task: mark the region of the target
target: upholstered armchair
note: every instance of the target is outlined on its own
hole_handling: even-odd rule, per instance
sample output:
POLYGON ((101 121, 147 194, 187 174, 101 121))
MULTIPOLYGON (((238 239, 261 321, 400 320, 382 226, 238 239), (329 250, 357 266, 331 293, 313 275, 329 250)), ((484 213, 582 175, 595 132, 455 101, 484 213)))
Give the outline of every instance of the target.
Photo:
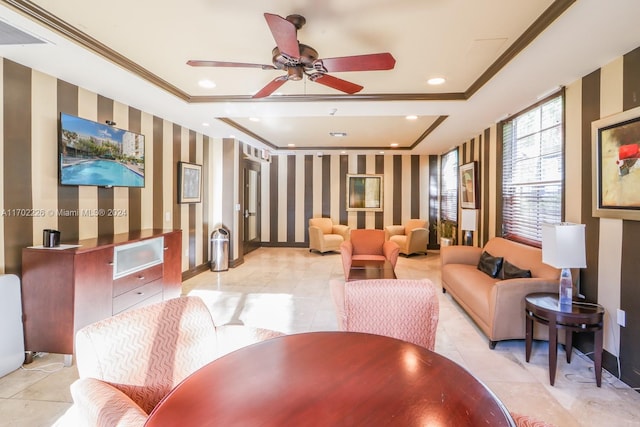
POLYGON ((408 256, 409 255, 417 253, 426 253, 429 235, 428 222, 420 219, 409 219, 405 225, 390 225, 385 228, 386 235, 386 239, 397 243, 400 248, 400 253, 408 256))
POLYGON ((283 335, 277 332, 238 325, 216 326, 207 307, 199 297, 180 297, 120 314, 88 326, 78 331, 76 335, 76 359, 80 379, 72 384, 71 389, 74 404, 55 426, 142 426, 153 409, 165 395, 190 374, 215 359, 240 347, 268 338, 283 335))
POLYGON ((316 251, 322 254, 333 251, 338 251, 342 242, 349 240, 350 229, 349 226, 337 224, 333 224, 332 218, 309 218, 309 245, 310 251, 316 251))
POLYGON ((389 260, 393 268, 395 269, 399 252, 399 246, 394 242, 385 240, 385 234, 384 230, 370 229, 357 229, 351 231, 350 239, 342 243, 340 247, 345 277, 348 278, 352 260, 389 260))
POLYGON ((439 313, 439 303, 435 287, 430 280, 376 279, 348 282, 333 280, 329 283, 340 330, 369 333, 392 337, 420 345, 430 350, 434 350, 439 313))

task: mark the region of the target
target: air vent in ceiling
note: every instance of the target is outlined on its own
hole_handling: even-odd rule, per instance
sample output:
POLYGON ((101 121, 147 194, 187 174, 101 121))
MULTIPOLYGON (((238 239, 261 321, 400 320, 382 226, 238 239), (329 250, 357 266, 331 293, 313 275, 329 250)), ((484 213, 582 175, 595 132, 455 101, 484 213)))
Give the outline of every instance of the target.
POLYGON ((14 45, 37 44, 44 44, 44 41, 12 26, 5 22, 0 20, 0 45, 14 45))

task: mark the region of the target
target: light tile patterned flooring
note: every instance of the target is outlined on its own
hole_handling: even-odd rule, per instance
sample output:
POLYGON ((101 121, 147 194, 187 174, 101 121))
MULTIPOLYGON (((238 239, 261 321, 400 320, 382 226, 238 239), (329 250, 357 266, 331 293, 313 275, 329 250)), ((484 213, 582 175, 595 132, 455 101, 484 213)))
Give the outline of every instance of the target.
MULTIPOLYGON (((640 395, 605 371, 601 388, 596 388, 592 361, 580 353, 575 353, 571 364, 567 364, 562 349, 559 350, 558 369, 555 387, 550 387, 547 367, 548 344, 535 342, 530 364, 524 361, 524 342, 519 340, 498 343, 496 350, 490 350, 486 339, 449 295, 438 292, 440 303, 440 319, 436 343, 436 351, 462 365, 487 385, 510 410, 531 415, 560 427, 583 426, 640 426, 640 395)), ((339 254, 320 256, 298 248, 261 248, 247 255, 244 264, 224 272, 205 272, 185 282, 182 293, 201 296, 212 310, 216 323, 238 322, 291 333, 338 329, 330 297, 328 283, 330 279, 344 279, 339 254)), ((70 405, 69 385, 78 376, 75 366, 62 368, 62 356, 50 354, 38 358, 31 364, 0 379, 0 426, 50 426, 70 405)), ((439 255, 435 252, 427 255, 399 259, 396 271, 399 278, 429 278, 440 288, 439 255)))

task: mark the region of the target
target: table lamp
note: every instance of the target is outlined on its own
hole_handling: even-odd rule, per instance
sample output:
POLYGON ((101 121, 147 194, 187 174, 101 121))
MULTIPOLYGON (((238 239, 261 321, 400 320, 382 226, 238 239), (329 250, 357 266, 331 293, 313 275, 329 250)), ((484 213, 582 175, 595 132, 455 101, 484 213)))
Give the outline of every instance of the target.
POLYGON ((471 246, 473 245, 473 233, 476 229, 477 217, 477 210, 473 209, 462 209, 461 224, 461 230, 465 231, 464 240, 464 245, 471 246))
POLYGON ((570 306, 572 301, 572 285, 571 268, 586 268, 585 241, 585 224, 563 223, 555 224, 542 224, 542 262, 551 266, 562 269, 560 278, 559 291, 559 301, 561 306, 570 306))

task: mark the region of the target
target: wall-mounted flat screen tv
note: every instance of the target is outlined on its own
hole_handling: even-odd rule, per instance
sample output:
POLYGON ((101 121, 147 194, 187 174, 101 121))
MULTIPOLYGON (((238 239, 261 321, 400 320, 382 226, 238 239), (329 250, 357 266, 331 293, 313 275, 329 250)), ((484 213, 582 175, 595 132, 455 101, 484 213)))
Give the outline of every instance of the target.
POLYGON ((106 187, 145 187, 145 167, 144 158, 145 140, 144 135, 67 114, 61 113, 60 117, 59 152, 59 166, 60 184, 67 185, 99 186, 106 187))

